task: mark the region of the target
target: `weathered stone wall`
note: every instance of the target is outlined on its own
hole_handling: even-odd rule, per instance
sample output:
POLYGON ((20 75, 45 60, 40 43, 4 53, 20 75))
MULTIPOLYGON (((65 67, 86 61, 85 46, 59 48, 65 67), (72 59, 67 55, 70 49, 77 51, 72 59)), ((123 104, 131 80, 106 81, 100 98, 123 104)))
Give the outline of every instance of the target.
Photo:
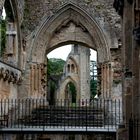
POLYGON ((21 72, 20 70, 13 67, 9 65, 5 64, 1 62, 0 63, 0 99, 14 98, 15 100, 18 96, 18 84, 20 83, 21 79, 21 72))
MULTIPOLYGON (((24 12, 24 20, 22 24, 23 37, 24 36, 26 36, 25 40, 27 40, 27 42, 26 47, 27 57, 27 61, 30 63, 31 60, 29 56, 31 52, 30 48, 32 44, 32 42, 28 40, 32 40, 36 36, 36 32, 40 25, 43 24, 44 19, 48 19, 53 15, 57 14, 57 10, 61 8, 65 3, 71 2, 85 10, 92 18, 94 18, 99 25, 101 29, 102 30, 103 30, 106 36, 110 48, 118 48, 118 41, 120 38, 120 28, 121 30, 120 22, 120 18, 117 14, 113 8, 113 0, 86 0, 59 0, 52 0, 54 1, 45 0, 35 1, 31 0, 27 0, 25 1, 24 12)), ((54 38, 53 37, 53 42, 57 44, 57 39, 60 40, 63 38, 64 40, 66 39, 63 37, 65 32, 63 33, 61 29, 59 34, 54 38)), ((102 50, 97 50, 99 51, 98 56, 103 58, 105 54, 104 54, 102 50)), ((39 46, 43 46, 43 41, 45 40, 40 37, 40 42, 35 43, 41 45, 39 46)), ((34 58, 36 59, 32 61, 40 60, 42 61, 42 58, 34 58)), ((42 56, 42 52, 37 52, 41 54, 42 56)), ((113 59, 113 57, 111 61, 115 61, 113 59)), ((40 50, 37 51, 41 51, 41 48, 40 50)), ((70 37, 72 36, 71 34, 70 37)))
POLYGON ((139 49, 140 45, 139 43, 140 39, 138 36, 139 32, 139 30, 135 30, 139 28, 140 26, 140 14, 139 7, 140 9, 140 4, 139 0, 130 1, 126 0, 124 0, 124 5, 116 5, 116 10, 119 9, 124 11, 121 13, 122 19, 122 34, 122 40, 123 44, 122 51, 122 67, 123 65, 122 74, 122 78, 123 84, 122 82, 123 96, 123 106, 124 124, 124 128, 119 130, 119 138, 117 139, 126 139, 124 140, 131 139, 139 139, 140 135, 139 126, 137 126, 133 125, 133 132, 129 131, 129 121, 131 118, 131 121, 139 121, 140 119, 140 111, 139 113, 140 101, 139 99, 140 95, 140 69, 139 65, 140 57, 140 47, 139 49), (135 33, 134 30, 136 31, 135 33))
POLYGON ((115 31, 117 36, 119 37, 121 35, 119 34, 120 28, 120 17, 118 16, 113 8, 112 3, 113 5, 113 0, 107 0, 109 1, 103 0, 52 0, 54 1, 46 0, 35 1, 33 0, 26 0, 25 5, 24 15, 24 19, 23 26, 25 27, 24 30, 26 34, 30 34, 31 32, 35 30, 36 26, 37 26, 40 24, 44 17, 49 17, 56 13, 57 10, 64 4, 68 2, 72 2, 86 10, 92 17, 96 18, 97 22, 98 22, 104 27, 103 29, 110 32, 110 36, 113 37, 114 37, 113 33, 110 28, 109 25, 115 31))
MULTIPOLYGON (((103 30, 107 37, 107 39, 110 44, 110 48, 117 48, 118 46, 118 39, 120 39, 120 17, 118 16, 113 8, 112 3, 113 5, 113 0, 70 0, 44 0, 36 1, 32 0, 28 0, 24 1, 25 0, 20 0, 18 1, 14 0, 13 3, 15 11, 18 11, 18 21, 21 25, 22 31, 22 35, 23 37, 27 36, 26 37, 25 39, 24 37, 25 43, 22 44, 25 45, 25 50, 20 49, 19 51, 21 54, 21 59, 20 64, 22 69, 25 70, 25 66, 24 66, 27 60, 29 64, 31 59, 27 59, 28 54, 29 56, 30 50, 31 42, 28 42, 28 39, 32 36, 33 38, 32 33, 41 25, 43 20, 48 17, 48 18, 53 15, 56 14, 57 10, 61 8, 61 6, 68 2, 71 2, 78 6, 79 6, 84 9, 89 15, 95 19, 100 26, 102 30, 103 30), (18 5, 14 5, 15 2, 18 5)), ((29 84, 31 84, 29 76, 30 71, 30 66, 27 66, 26 69, 26 74, 24 73, 23 78, 24 76, 23 84, 28 88, 26 89, 30 90, 29 84), (29 75, 25 75, 28 73, 29 75)), ((111 58, 113 62, 117 60, 118 59, 119 60, 117 53, 113 53, 113 50, 110 54, 115 55, 111 58), (117 58, 112 58, 115 56, 117 58)), ((1 8, 4 3, 5 2, 1 0, 0 2, 1 8)), ((23 93, 19 94, 22 95, 22 94, 23 93)), ((38 59, 40 58, 35 58, 38 59)))
POLYGON ((85 46, 75 45, 77 46, 73 46, 71 51, 67 58, 67 60, 64 69, 64 74, 60 82, 58 91, 57 96, 58 94, 58 99, 65 99, 66 94, 67 94, 65 90, 66 90, 66 86, 69 82, 73 82, 76 88, 76 98, 77 102, 80 98, 80 100, 89 99, 90 99, 90 52, 89 48, 83 47, 85 46), (70 72, 68 69, 68 64, 70 67, 70 72), (74 72, 72 69, 72 64, 74 67, 74 72))

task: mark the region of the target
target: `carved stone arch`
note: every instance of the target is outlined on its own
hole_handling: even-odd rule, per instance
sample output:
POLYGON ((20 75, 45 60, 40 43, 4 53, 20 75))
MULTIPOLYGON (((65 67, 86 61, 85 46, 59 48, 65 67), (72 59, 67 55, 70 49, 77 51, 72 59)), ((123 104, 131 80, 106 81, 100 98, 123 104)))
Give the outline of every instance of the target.
POLYGON ((59 88, 59 94, 61 95, 58 95, 58 99, 65 99, 65 89, 68 83, 72 82, 75 86, 76 88, 77 93, 77 97, 76 98, 80 95, 78 95, 79 91, 78 82, 71 77, 69 76, 64 79, 63 80, 61 83, 61 86, 59 88))
POLYGON ((98 60, 99 62, 108 61, 110 60, 110 47, 104 32, 103 31, 97 22, 87 13, 83 9, 76 5, 72 3, 67 3, 67 4, 63 6, 53 15, 49 18, 46 18, 42 23, 40 27, 34 32, 30 49, 30 53, 28 57, 29 61, 41 63, 44 62, 44 59, 47 53, 60 46, 72 43, 77 43, 86 46, 95 50, 97 50, 98 54, 98 60))

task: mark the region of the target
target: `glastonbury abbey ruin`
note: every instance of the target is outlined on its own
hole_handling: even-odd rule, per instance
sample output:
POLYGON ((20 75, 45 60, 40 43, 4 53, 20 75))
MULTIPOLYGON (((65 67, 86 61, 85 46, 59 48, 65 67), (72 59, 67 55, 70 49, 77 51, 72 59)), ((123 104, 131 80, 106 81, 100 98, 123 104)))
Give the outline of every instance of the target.
MULTIPOLYGON (((140 39, 139 35, 140 29, 140 4, 139 0, 0 0, 0 139, 3 140, 55 140, 59 139, 72 140, 136 140, 140 139, 139 126, 140 114, 139 107, 140 103, 139 96, 140 92, 139 87, 140 82, 139 77, 139 53, 140 39), (46 55, 58 48, 67 45, 73 45, 72 49, 67 59, 63 68, 63 72, 61 76, 52 75, 48 75, 49 67, 49 60, 46 55), (91 95, 91 73, 95 73, 90 68, 90 49, 97 51, 96 74, 96 78, 92 79, 96 86, 96 99, 91 95), (57 88, 53 94, 50 89, 50 76, 57 88), (69 88, 74 85, 74 92, 69 88), (53 102, 50 100, 53 95, 53 102)), ((60 57, 64 54, 61 52, 60 57)))

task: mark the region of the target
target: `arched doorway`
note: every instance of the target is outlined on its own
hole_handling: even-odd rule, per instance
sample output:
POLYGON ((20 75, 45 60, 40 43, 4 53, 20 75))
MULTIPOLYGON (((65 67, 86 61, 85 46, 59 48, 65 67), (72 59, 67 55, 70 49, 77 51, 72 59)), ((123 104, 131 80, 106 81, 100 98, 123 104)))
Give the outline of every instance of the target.
POLYGON ((67 3, 69 4, 64 5, 56 14, 42 22, 42 25, 36 31, 34 35, 34 39, 32 39, 31 52, 29 57, 31 61, 40 63, 43 62, 46 55, 46 53, 48 53, 54 49, 63 45, 70 44, 83 44, 88 47, 92 48, 98 51, 98 61, 102 62, 107 61, 110 59, 110 49, 109 51, 110 46, 108 44, 107 40, 103 31, 99 26, 96 21, 89 16, 84 10, 77 6, 71 3, 67 3), (102 52, 102 56, 100 55, 102 52))
MULTIPOLYGON (((97 51, 98 56, 98 62, 102 63, 105 62, 109 62, 110 60, 110 44, 106 38, 107 38, 105 34, 101 28, 94 19, 81 8, 76 5, 72 3, 67 3, 67 4, 60 8, 56 13, 56 14, 42 21, 42 24, 36 30, 28 41, 29 46, 27 59, 30 64, 30 66, 28 62, 25 68, 27 68, 31 67, 31 71, 35 72, 38 68, 33 68, 34 66, 37 67, 36 65, 43 65, 45 72, 47 68, 46 65, 46 54, 47 54, 53 50, 61 46, 69 44, 77 44, 82 45, 86 47, 91 48, 97 51)), ((38 90, 36 91, 41 91, 36 94, 41 95, 41 92, 47 92, 46 88, 42 88, 45 91, 38 90)), ((27 94, 29 95, 34 94, 33 91, 28 88, 29 93, 27 94)), ((29 81, 30 85, 35 85, 31 84, 38 78, 29 81)), ((38 86, 40 89, 43 83, 40 83, 40 87, 38 86)), ((44 87, 45 80, 44 79, 43 87, 44 87)), ((64 54, 59 54, 62 55, 64 54)))
POLYGON ((65 99, 69 101, 70 104, 75 104, 76 103, 76 99, 77 93, 76 88, 73 82, 70 82, 66 85, 65 90, 65 99))

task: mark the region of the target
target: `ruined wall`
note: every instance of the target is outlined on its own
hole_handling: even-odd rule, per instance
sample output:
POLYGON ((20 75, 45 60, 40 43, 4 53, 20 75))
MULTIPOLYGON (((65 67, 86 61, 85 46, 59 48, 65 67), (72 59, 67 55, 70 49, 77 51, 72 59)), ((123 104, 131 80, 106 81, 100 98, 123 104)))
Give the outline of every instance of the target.
MULTIPOLYGON (((22 83, 25 87, 20 86, 21 89, 23 89, 23 93, 20 93, 21 98, 26 93, 28 93, 28 91, 32 91, 32 87, 28 86, 33 84, 31 83, 35 81, 31 77, 33 74, 31 68, 32 66, 28 65, 25 69, 25 63, 33 63, 26 57, 31 53, 30 48, 31 44, 28 44, 28 39, 30 38, 34 38, 34 33, 42 23, 44 19, 44 18, 48 18, 53 15, 57 13, 57 10, 61 8, 61 6, 68 2, 71 2, 78 6, 79 6, 84 9, 88 14, 96 20, 107 37, 107 39, 109 43, 110 48, 118 48, 118 41, 120 38, 120 28, 121 30, 120 22, 120 18, 116 13, 112 5, 113 5, 113 0, 61 0, 42 0, 38 1, 30 0, 17 0, 19 1, 13 0, 13 4, 14 2, 16 4, 14 8, 18 11, 18 22, 19 22, 22 33, 22 38, 23 42, 22 43, 22 47, 24 47, 24 51, 22 48, 19 51, 21 55, 20 62, 20 69, 21 67, 24 72, 23 73, 23 83, 22 83), (26 90, 25 92, 25 88, 26 86, 26 90)), ((116 53, 112 53, 113 51, 110 52, 115 56, 113 56, 111 62, 113 62, 113 67, 115 67, 114 64, 115 64, 114 61, 117 61, 113 57, 117 57, 116 53)), ((121 88, 118 83, 117 87, 115 86, 116 95, 121 88)), ((5 2, 1 0, 0 2, 1 8, 4 3, 5 2)), ((40 85, 38 91, 40 91, 42 87, 40 85)), ((38 67, 37 64, 32 64, 36 66, 33 67, 38 67)), ((38 95, 38 93, 32 93, 34 96, 34 94, 38 95)), ((43 92, 42 90, 41 94, 45 94, 43 92)), ((41 77, 37 80, 42 79, 41 77)), ((35 73, 39 71, 37 70, 35 73)))
POLYGON ((83 46, 78 45, 74 45, 72 48, 72 49, 67 58, 66 63, 64 67, 63 77, 62 77, 59 85, 58 94, 58 99, 65 99, 65 92, 66 86, 68 83, 69 82, 73 82, 76 88, 76 98, 77 102, 80 98, 80 100, 88 99, 89 101, 90 97, 90 52, 89 48, 87 48, 83 46), (73 64, 73 68, 72 66, 73 64))
MULTIPOLYGON (((57 10, 63 5, 68 2, 72 2, 84 9, 93 17, 97 20, 103 28, 103 30, 106 30, 106 32, 110 32, 109 37, 110 35, 113 39, 114 35, 112 31, 111 32, 109 25, 115 31, 117 36, 119 37, 121 35, 119 34, 120 28, 120 17, 118 16, 113 8, 113 0, 73 0, 52 0, 54 1, 48 0, 39 0, 41 1, 26 0, 25 5, 24 14, 24 18, 23 27, 25 27, 24 30, 26 35, 28 35, 33 31, 35 30, 36 26, 38 26, 40 24, 44 17, 49 17, 56 13, 57 10)), ((114 47, 113 45, 112 47, 114 47)))
MULTIPOLYGON (((84 9, 86 9, 86 12, 97 21, 101 28, 104 32, 107 38, 109 45, 110 48, 118 48, 118 41, 120 37, 120 33, 119 35, 120 29, 120 17, 118 16, 113 8, 112 3, 113 5, 113 0, 111 0, 105 1, 107 0, 102 1, 98 0, 98 1, 93 0, 89 1, 85 0, 68 1, 70 0, 65 1, 61 0, 52 0, 54 1, 44 0, 36 1, 30 0, 26 0, 24 8, 24 19, 22 23, 22 26, 23 36, 27 37, 25 39, 27 42, 26 47, 26 51, 29 56, 31 43, 27 41, 29 40, 28 39, 36 37, 34 33, 43 22, 44 19, 48 18, 48 19, 53 15, 57 13, 57 10, 61 8, 61 6, 68 2, 71 2, 78 6, 79 6, 84 9)), ((101 52, 97 54, 101 54, 102 52, 102 50, 98 50, 101 52)), ((25 60, 29 62, 30 64, 30 58, 29 60, 25 60)), ((104 54, 103 54, 99 57, 104 56, 104 54)))
MULTIPOLYGON (((0 25, 1 23, 2 10, 4 7, 4 2, 6 6, 7 5, 10 4, 10 7, 12 7, 12 11, 8 10, 10 11, 8 12, 12 12, 12 16, 14 16, 14 22, 16 23, 11 23, 8 21, 7 20, 6 40, 8 40, 5 45, 6 47, 4 56, 5 55, 10 56, 14 54, 14 57, 11 59, 10 57, 5 58, 7 59, 6 62, 4 57, 3 59, 1 56, 0 61, 0 99, 13 98, 18 98, 18 89, 21 79, 21 71, 19 65, 19 48, 21 47, 20 40, 18 40, 20 37, 20 31, 19 24, 22 22, 23 10, 24 1, 17 1, 15 0, 11 1, 1 0, 0 3, 0 25), (10 27, 10 31, 9 29, 10 27)), ((0 49, 1 47, 2 43, 1 45, 0 43, 0 49)), ((1 38, 1 34, 0 36, 1 38)), ((0 41, 1 43, 1 39, 0 41)))

